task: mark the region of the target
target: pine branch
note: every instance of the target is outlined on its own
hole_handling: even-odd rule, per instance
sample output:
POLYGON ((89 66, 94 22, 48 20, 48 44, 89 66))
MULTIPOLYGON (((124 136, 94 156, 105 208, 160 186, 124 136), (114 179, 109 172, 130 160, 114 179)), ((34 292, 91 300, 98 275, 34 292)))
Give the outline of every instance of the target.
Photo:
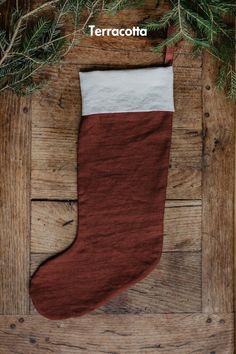
MULTIPOLYGON (((9 30, 0 27, 0 91, 10 89, 19 94, 31 93, 41 87, 41 83, 35 82, 34 74, 42 69, 45 65, 56 63, 70 51, 82 34, 84 34, 89 23, 94 20, 99 12, 105 11, 111 14, 128 7, 141 5, 144 0, 48 0, 43 4, 25 13, 24 13, 16 1, 16 9, 13 8, 9 30), (64 31, 64 23, 67 15, 73 19, 73 29, 70 33, 64 31), (84 23, 80 23, 81 13, 84 9, 88 13, 84 23), (50 10, 50 18, 45 14, 50 10)), ((161 52, 166 46, 170 47, 182 40, 187 41, 192 44, 194 55, 199 55, 203 50, 207 50, 220 64, 219 76, 216 81, 216 86, 220 89, 224 89, 230 98, 235 99, 235 73, 233 69, 235 54, 235 28, 225 21, 225 17, 231 14, 236 15, 236 7, 235 0, 224 1, 220 0, 170 0, 170 9, 159 19, 154 19, 142 25, 150 31, 165 31, 169 25, 173 24, 176 31, 153 49, 161 52)), ((0 0, 0 6, 6 1, 0 0)))
POLYGON ((172 34, 172 35, 168 37, 159 44, 160 45, 155 46, 154 50, 158 52, 160 52, 166 47, 172 47, 177 43, 183 38, 181 31, 176 31, 176 32, 172 34))
POLYGON ((222 66, 219 71, 218 77, 216 81, 216 83, 217 87, 221 90, 225 89, 227 77, 228 72, 229 68, 228 70, 228 65, 227 63, 223 65, 222 66))
POLYGON ((7 35, 4 30, 0 30, 0 91, 10 89, 19 94, 22 90, 22 94, 31 93, 35 90, 41 87, 41 83, 34 83, 34 74, 48 64, 52 64, 58 62, 62 57, 68 53, 73 46, 77 36, 82 34, 89 22, 101 8, 101 0, 56 0, 49 1, 38 7, 24 14, 19 10, 13 10, 12 12, 9 36, 9 41, 7 41, 7 35), (69 15, 74 18, 74 31, 71 33, 64 33, 64 17, 69 15), (81 12, 85 8, 87 9, 88 15, 83 25, 79 29, 81 12), (54 16, 51 20, 45 16, 45 10, 52 8, 54 16))
POLYGON ((176 7, 173 7, 173 8, 165 13, 160 20, 150 21, 146 21, 143 25, 142 27, 146 28, 149 31, 158 31, 162 29, 166 29, 174 20, 176 21, 178 13, 176 7))
POLYGON ((228 93, 228 97, 233 100, 236 100, 236 71, 232 71, 231 74, 231 78, 230 87, 228 93))
POLYGON ((3 54, 5 50, 7 45, 8 45, 7 37, 6 35, 6 31, 0 29, 0 53, 2 56, 2 52, 3 54))
POLYGON ((103 4, 103 9, 109 13, 111 14, 115 14, 118 11, 122 10, 126 8, 136 7, 144 4, 144 0, 131 0, 133 1, 127 0, 105 0, 103 4))
POLYGON ((219 75, 216 81, 216 85, 219 89, 223 89, 227 91, 230 98, 235 100, 235 74, 232 70, 235 58, 235 28, 224 19, 231 14, 236 14, 236 7, 235 0, 225 2, 220 0, 192 0, 191 2, 187 0, 170 0, 171 9, 158 20, 153 20, 143 25, 150 31, 165 30, 171 23, 175 26, 175 32, 170 37, 164 40, 153 49, 157 51, 162 51, 167 46, 171 47, 180 41, 185 40, 191 43, 193 48, 193 55, 199 55, 205 48, 220 64, 219 75), (231 81, 229 79, 230 75, 231 81))
POLYGON ((0 60, 0 66, 1 66, 7 57, 11 50, 14 45, 14 44, 21 29, 21 27, 24 21, 41 11, 50 6, 54 5, 58 0, 53 0, 46 3, 20 17, 16 25, 15 30, 13 34, 9 45, 7 49, 5 50, 4 54, 0 60))

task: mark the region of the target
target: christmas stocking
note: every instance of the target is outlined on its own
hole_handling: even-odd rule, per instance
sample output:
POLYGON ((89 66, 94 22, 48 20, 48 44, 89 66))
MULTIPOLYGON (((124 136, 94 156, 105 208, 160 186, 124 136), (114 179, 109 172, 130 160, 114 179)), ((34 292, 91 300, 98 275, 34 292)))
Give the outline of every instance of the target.
POLYGON ((30 292, 35 307, 43 315, 51 319, 63 319, 88 313, 148 275, 159 262, 162 250, 163 238, 163 220, 167 181, 172 124, 173 100, 173 79, 172 66, 145 69, 98 71, 80 73, 82 100, 82 121, 80 129, 78 150, 79 218, 77 237, 71 247, 63 253, 41 265, 32 278, 30 292))

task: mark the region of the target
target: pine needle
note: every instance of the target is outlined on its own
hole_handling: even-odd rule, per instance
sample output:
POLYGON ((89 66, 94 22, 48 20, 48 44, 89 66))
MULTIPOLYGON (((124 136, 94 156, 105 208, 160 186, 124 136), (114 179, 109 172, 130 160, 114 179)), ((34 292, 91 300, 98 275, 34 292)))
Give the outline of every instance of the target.
POLYGON ((231 74, 231 78, 230 87, 228 93, 228 97, 233 100, 236 100, 236 71, 232 71, 231 74))
POLYGON ((204 49, 211 53, 214 58, 219 61, 220 65, 219 75, 216 79, 216 86, 220 89, 226 91, 228 97, 235 100, 236 83, 235 72, 231 72, 234 65, 235 55, 235 28, 233 24, 226 22, 225 18, 229 15, 236 15, 236 5, 235 0, 229 0, 225 1, 217 0, 195 0, 191 1, 185 0, 170 0, 170 4, 171 8, 159 19, 148 21, 142 25, 150 31, 159 31, 164 30, 172 23, 175 28, 175 32, 168 38, 164 40, 158 45, 154 47, 154 51, 162 51, 166 46, 169 47, 173 46, 181 40, 185 40, 191 43, 193 48, 193 55, 200 55, 204 49), (228 79, 230 75, 231 80, 228 79))
MULTIPOLYGON (((86 33, 87 26, 95 21, 97 14, 103 11, 113 14, 120 10, 135 6, 143 5, 143 0, 49 0, 26 13, 18 6, 12 10, 9 22, 9 29, 0 28, 0 91, 10 89, 19 94, 30 94, 42 88, 45 83, 35 82, 34 75, 45 66, 58 62, 74 47, 81 35, 86 33), (65 19, 69 16, 74 23, 72 32, 66 34, 64 28, 65 19), (81 14, 84 9, 88 17, 81 24, 81 14), (46 16, 49 9, 51 16, 46 16)), ((224 1, 220 0, 169 0, 170 8, 162 17, 145 22, 142 26, 150 31, 164 31, 173 23, 176 31, 153 49, 160 52, 166 47, 171 47, 183 39, 192 44, 194 55, 199 55, 206 49, 220 64, 219 74, 216 80, 216 85, 220 90, 225 90, 229 98, 236 100, 236 75, 233 69, 235 56, 235 27, 224 20, 229 15, 236 15, 236 7, 235 0, 224 1)), ((7 0, 0 0, 0 10, 2 5, 7 0)))

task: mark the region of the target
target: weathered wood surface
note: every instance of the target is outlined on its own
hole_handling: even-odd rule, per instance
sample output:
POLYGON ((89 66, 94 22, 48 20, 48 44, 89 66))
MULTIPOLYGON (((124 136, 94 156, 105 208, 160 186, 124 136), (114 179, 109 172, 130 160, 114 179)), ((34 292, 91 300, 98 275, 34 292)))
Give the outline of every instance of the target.
MULTIPOLYGON (((96 65, 121 66, 154 65, 163 63, 163 57, 154 53, 151 47, 160 42, 160 38, 153 34, 146 38, 128 37, 116 37, 115 40, 110 37, 90 37, 81 39, 80 46, 72 50, 69 55, 65 58, 65 62, 72 63, 90 65, 96 65)), ((108 14, 103 14, 97 17, 97 25, 101 28, 128 28, 142 24, 146 19, 157 19, 168 9, 169 5, 167 1, 159 1, 158 4, 152 0, 147 0, 144 8, 136 8, 131 11, 127 9, 119 12, 119 16, 111 16, 108 14)), ((185 43, 179 43, 175 55, 175 64, 179 66, 189 67, 194 66, 201 66, 201 58, 194 58, 190 53, 189 49, 190 45, 185 43)), ((70 23, 67 28, 71 28, 70 23)))
POLYGON ((0 184, 1 182, 0 191, 0 314, 27 314, 29 310, 28 281, 29 268, 30 234, 30 150, 31 133, 30 108, 30 101, 27 99, 21 99, 8 92, 0 95, 0 184))
MULTIPOLYGON (((80 92, 78 78, 78 67, 71 66, 60 68, 54 74, 54 80, 47 89, 33 100, 32 157, 32 199, 75 199, 77 195, 77 153, 76 148, 77 144, 81 105, 80 100, 80 92)), ((183 69, 176 68, 175 72, 176 102, 170 164, 170 170, 167 197, 171 199, 201 199, 201 161, 202 148, 201 143, 202 139, 201 132, 201 69, 189 68, 187 72, 183 69), (185 113, 181 114, 185 109, 185 113)))
MULTIPOLYGON (((110 38, 105 38, 98 37, 94 38, 90 38, 82 39, 79 47, 75 49, 65 58, 65 63, 89 66, 103 66, 110 67, 114 66, 121 67, 128 66, 128 67, 152 65, 162 64, 164 59, 162 55, 158 55, 151 49, 155 44, 159 43, 160 39, 154 40, 139 38, 140 39, 127 37, 123 41, 121 38, 117 38, 115 42, 110 40, 110 38)), ((174 57, 176 67, 184 67, 186 68, 193 67, 197 68, 201 66, 201 59, 193 57, 189 52, 189 46, 181 43, 177 47, 174 57)))
MULTIPOLYGON (((60 353, 67 354, 104 352, 109 353, 218 354, 233 354, 233 278, 232 207, 233 185, 233 108, 224 98, 212 89, 216 67, 209 57, 192 58, 189 44, 181 42, 176 48, 174 64, 175 76, 175 111, 165 219, 165 232, 164 251, 160 265, 145 279, 92 314, 82 318, 56 322, 47 320, 38 315, 32 305, 30 317, 0 316, 0 354, 16 353, 29 354, 60 353), (202 134, 202 115, 204 115, 204 129, 202 134), (202 63, 204 68, 202 77, 202 63)), ((65 63, 45 69, 43 76, 50 79, 49 85, 32 99, 32 126, 31 223, 31 266, 29 260, 29 246, 30 207, 29 200, 30 127, 30 112, 25 109, 24 101, 7 94, 0 109, 0 150, 1 199, 0 222, 2 228, 0 232, 0 314, 28 314, 29 302, 27 289, 30 269, 32 273, 44 259, 68 247, 76 235, 77 213, 77 179, 76 150, 81 108, 79 77, 79 70, 85 68, 139 67, 162 64, 163 58, 152 51, 152 46, 160 40, 156 36, 148 38, 85 38, 65 59, 65 63)), ((165 4, 162 0, 160 8, 155 0, 148 0, 143 9, 125 10, 115 17, 103 16, 97 21, 99 27, 126 27, 140 23, 146 18, 154 18, 164 10, 165 4)))
MULTIPOLYGON (((31 253, 55 253, 60 252, 67 248, 73 241, 76 236, 78 217, 77 204, 76 202, 32 201, 31 228, 31 253)), ((164 229, 164 251, 188 251, 192 252, 201 250, 201 202, 189 201, 182 203, 176 201, 175 204, 166 202, 164 229)))
MULTIPOLYGON (((138 283, 127 291, 116 297, 106 305, 95 311, 98 313, 104 312, 109 313, 156 313, 201 312, 201 256, 200 252, 168 252, 163 254, 159 266, 147 277, 142 281, 138 283)), ((31 273, 33 273, 41 263, 50 257, 54 253, 48 254, 31 254, 31 273)))
MULTIPOLYGON (((33 131, 32 166, 32 199, 77 199, 77 194, 77 135, 74 130, 67 130, 59 131, 52 128, 38 128, 37 132, 33 131)), ((200 132, 196 131, 186 131, 181 129, 178 131, 173 130, 173 135, 167 193, 167 198, 172 199, 201 199, 201 139, 200 132)))
POLYGON ((209 55, 205 54, 204 61, 203 80, 204 78, 203 103, 204 114, 204 143, 203 166, 203 202, 202 221, 203 227, 202 270, 203 292, 203 312, 233 312, 233 270, 234 220, 234 152, 235 106, 231 101, 227 99, 223 93, 219 93, 214 86, 214 79, 217 71, 217 67, 213 59, 209 55))
MULTIPOLYGON (((33 123, 34 129, 47 127, 65 129, 78 129, 78 125, 81 112, 81 103, 79 77, 79 69, 85 67, 78 64, 63 64, 50 67, 43 73, 51 80, 43 91, 34 96, 33 101, 33 123)), ((174 82, 175 88, 175 116, 173 122, 174 128, 180 128, 194 130, 201 130, 202 126, 202 99, 201 94, 202 90, 201 83, 201 68, 193 68, 190 63, 188 68, 182 68, 175 64, 175 78, 174 82)), ((79 50, 83 52, 84 48, 79 50)))
POLYGON ((192 353, 203 354, 233 354, 233 314, 217 314, 213 315, 201 314, 160 314, 158 315, 91 315, 78 319, 73 319, 65 321, 50 321, 41 317, 31 316, 25 318, 9 316, 2 317, 0 324, 0 339, 1 353, 48 354, 54 353, 59 354, 95 353, 144 354, 165 354, 169 353, 180 354, 188 354, 192 353))

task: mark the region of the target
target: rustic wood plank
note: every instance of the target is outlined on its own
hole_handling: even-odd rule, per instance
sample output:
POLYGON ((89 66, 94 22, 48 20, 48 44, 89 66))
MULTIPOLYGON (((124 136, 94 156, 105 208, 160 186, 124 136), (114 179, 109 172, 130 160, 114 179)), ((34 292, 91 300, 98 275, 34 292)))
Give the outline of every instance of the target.
MULTIPOLYGON (((74 129, 38 128, 33 128, 32 165, 32 199, 39 199, 45 198, 50 199, 77 199, 77 147, 78 131, 74 129)), ((170 169, 168 189, 167 194, 170 199, 201 199, 201 192, 199 187, 201 183, 201 132, 181 129, 173 129, 172 138, 172 143, 170 159, 170 169)))
MULTIPOLYGON (((96 26, 103 26, 103 28, 107 28, 107 26, 112 27, 128 27, 135 26, 139 25, 141 21, 149 19, 155 19, 163 15, 165 11, 169 9, 169 5, 168 1, 164 0, 159 0, 158 5, 155 0, 145 0, 143 6, 132 7, 124 9, 114 14, 106 12, 100 13, 96 18, 96 26)), ((82 17, 81 22, 87 18, 87 14, 84 13, 82 17)), ((70 23, 67 23, 67 28, 72 28, 70 23)))
POLYGON ((0 109, 1 122, 0 127, 0 178, 1 182, 0 195, 0 247, 1 251, 0 260, 0 313, 5 314, 27 314, 29 310, 28 281, 29 268, 30 204, 30 174, 31 126, 30 99, 22 99, 9 92, 0 95, 1 104, 0 109))
MULTIPOLYGON (((41 170, 34 169, 32 172, 31 194, 33 199, 66 200, 77 199, 77 181, 76 170, 67 169, 67 172, 61 167, 58 168, 52 165, 54 167, 46 167, 41 170)), ((167 198, 170 199, 201 199, 201 171, 190 168, 188 169, 184 169, 170 168, 168 177, 167 198)))
MULTIPOLYGON (((88 37, 82 39, 80 44, 77 48, 73 49, 65 59, 65 62, 69 64, 88 65, 95 66, 100 65, 126 67, 140 66, 161 65, 163 64, 164 59, 163 55, 153 52, 153 46, 159 43, 160 39, 155 40, 149 39, 127 37, 123 39, 125 37, 116 37, 115 39, 110 37, 88 37)), ((198 68, 202 66, 201 58, 194 57, 190 52, 190 48, 181 43, 177 45, 174 55, 174 66, 177 67, 187 68, 194 67, 198 68)))
POLYGON ((164 314, 162 315, 122 315, 118 316, 92 315, 65 321, 50 321, 38 316, 17 317, 9 316, 2 317, 0 323, 0 349, 2 353, 47 354, 56 353, 70 354, 85 353, 94 353, 145 354, 188 354, 192 353, 203 354, 210 353, 233 354, 233 314, 216 314, 212 315, 202 314, 164 314))
MULTIPOLYGON (((81 113, 81 103, 79 77, 79 69, 80 65, 60 65, 47 68, 42 76, 51 80, 43 91, 34 96, 32 105, 33 109, 33 126, 35 130, 38 127, 46 127, 78 129, 80 115, 81 113)), ((202 123, 201 68, 184 68, 175 67, 175 79, 174 83, 175 87, 175 113, 173 122, 174 128, 180 128, 194 130, 202 130, 202 123)), ((102 51, 101 50, 96 57, 97 59, 102 51)), ((87 65, 86 67, 92 67, 87 65)))
POLYGON ((200 199, 201 197, 201 179, 202 177, 200 169, 186 168, 169 168, 168 180, 167 191, 167 199, 195 199, 193 198, 200 199))
MULTIPOLYGON (((73 241, 76 235, 77 229, 77 202, 62 202, 34 201, 31 208, 32 212, 31 219, 31 252, 36 253, 41 253, 60 252, 67 248, 73 241)), ((201 206, 181 206, 183 205, 169 206, 167 202, 165 211, 164 246, 164 251, 199 251, 201 248, 201 206)))
MULTIPOLYGON (((80 45, 71 51, 69 55, 65 58, 66 62, 79 64, 92 65, 96 64, 119 65, 154 65, 163 64, 163 56, 153 52, 153 46, 160 42, 159 34, 153 32, 148 34, 148 37, 117 37, 107 36, 99 37, 83 36, 80 42, 80 45)), ((162 2, 157 5, 155 1, 146 1, 145 6, 138 8, 128 9, 118 12, 114 17, 107 14, 100 14, 96 19, 96 26, 100 28, 131 28, 140 25, 145 21, 159 18, 169 7, 168 2, 162 2)), ((201 57, 197 58, 191 55, 192 46, 185 42, 181 42, 177 46, 175 54, 175 65, 186 67, 201 66, 201 57), (188 60, 185 59, 187 54, 188 60)), ((71 26, 71 21, 68 21, 67 28, 70 32, 73 30, 71 26)))
MULTIPOLYGON (((147 37, 118 37, 106 36, 100 37, 82 36, 78 45, 64 58, 64 62, 69 64, 86 65, 126 66, 149 65, 158 65, 163 64, 164 56, 153 52, 153 46, 159 43, 161 39, 159 34, 155 33, 149 33, 147 37)), ((169 7, 169 2, 161 0, 156 4, 156 0, 148 0, 144 2, 144 6, 120 11, 113 16, 107 13, 99 14, 96 18, 96 26, 100 28, 129 28, 140 25, 145 21, 160 18, 169 7)), ((201 67, 202 63, 200 57, 195 57, 191 55, 192 46, 183 41, 178 43, 175 54, 175 65, 185 67, 201 67), (185 59, 187 54, 188 60, 185 59)), ((69 17, 65 22, 65 29, 68 33, 74 32, 73 23, 69 17)), ((82 24, 86 19, 85 14, 81 21, 82 24)), ((36 6, 40 1, 35 1, 33 6, 36 6)))
POLYGON ((183 206, 179 205, 176 207, 170 207, 167 201, 166 205, 164 221, 164 251, 188 251, 192 252, 201 250, 201 206, 183 206))
POLYGON ((234 177, 234 119, 235 105, 227 99, 223 93, 219 93, 214 86, 217 67, 213 59, 207 54, 205 54, 204 61, 203 79, 204 84, 203 99, 204 121, 204 145, 203 168, 203 237, 202 270, 203 312, 233 312, 233 209, 234 187, 233 183, 234 177))
MULTIPOLYGON (((159 266, 147 277, 142 281, 131 287, 129 290, 122 293, 111 301, 106 305, 98 309, 96 313, 142 313, 146 313, 199 312, 201 309, 201 256, 200 252, 168 252, 163 254, 159 266)), ((31 259, 31 272, 33 273, 42 262, 54 253, 49 254, 32 254, 31 259)))
MULTIPOLYGON (((64 65, 53 69, 48 73, 51 77, 51 83, 45 90, 33 99, 33 141, 32 164, 32 198, 37 199, 45 198, 54 199, 75 199, 77 195, 76 187, 77 183, 76 148, 81 108, 78 67, 74 65, 64 65)), ((175 68, 176 76, 175 85, 176 97, 175 101, 176 109, 174 120, 174 130, 171 155, 171 164, 167 196, 172 199, 190 199, 201 198, 201 90, 200 80, 201 76, 201 68, 190 68, 186 70, 175 68)))
POLYGON ((97 310, 97 313, 148 313, 176 313, 201 312, 201 253, 183 252, 177 252, 175 253, 163 253, 160 265, 144 280, 112 300, 105 306, 97 310))

